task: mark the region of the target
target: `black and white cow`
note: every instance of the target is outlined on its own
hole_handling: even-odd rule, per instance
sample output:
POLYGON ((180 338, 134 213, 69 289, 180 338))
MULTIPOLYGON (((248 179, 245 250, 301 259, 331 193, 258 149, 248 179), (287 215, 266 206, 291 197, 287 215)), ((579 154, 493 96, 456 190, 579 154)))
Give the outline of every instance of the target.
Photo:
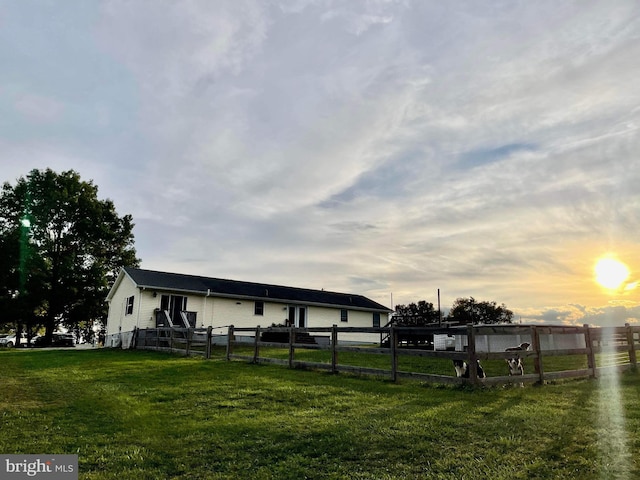
MULTIPOLYGON (((453 360, 454 369, 455 369, 457 377, 466 378, 470 378, 470 373, 468 363, 462 360, 453 360)), ((481 365, 479 360, 477 360, 477 376, 482 379, 487 377, 481 365)))
POLYGON ((522 361, 520 358, 510 358, 506 360, 509 370, 509 375, 511 376, 524 375, 524 369, 522 361))
POLYGON ((529 349, 530 345, 530 343, 525 342, 515 347, 509 347, 504 350, 506 351, 525 351, 529 349))
MULTIPOLYGON (((522 359, 518 356, 505 359, 509 369, 509 376, 524 375, 524 369, 522 359)), ((515 347, 509 347, 504 351, 511 352, 526 351, 530 347, 530 343, 525 342, 515 347)))

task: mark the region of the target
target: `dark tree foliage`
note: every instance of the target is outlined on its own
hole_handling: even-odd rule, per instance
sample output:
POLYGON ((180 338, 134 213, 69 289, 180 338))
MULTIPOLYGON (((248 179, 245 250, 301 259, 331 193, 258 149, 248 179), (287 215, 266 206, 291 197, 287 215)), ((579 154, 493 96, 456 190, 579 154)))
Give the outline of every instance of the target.
POLYGON ((424 326, 436 323, 439 321, 439 312, 434 307, 432 303, 422 300, 417 303, 411 303, 407 305, 396 305, 394 318, 396 325, 407 326, 424 326))
POLYGON ((36 326, 44 326, 46 340, 50 341, 53 332, 60 323, 79 332, 90 333, 94 321, 105 323, 108 309, 104 300, 112 283, 122 266, 139 266, 134 247, 133 224, 131 215, 118 216, 112 201, 97 199, 98 189, 92 182, 82 181, 78 173, 71 170, 59 174, 48 169, 44 171, 33 170, 25 177, 18 178, 16 185, 4 183, 0 196, 0 309, 0 319, 3 323, 12 322, 20 329, 25 325, 29 331, 36 326))
POLYGON ((472 297, 467 298, 459 298, 454 302, 446 321, 462 324, 485 324, 512 323, 513 312, 506 307, 505 304, 497 305, 496 302, 486 302, 488 301, 479 302, 472 297))

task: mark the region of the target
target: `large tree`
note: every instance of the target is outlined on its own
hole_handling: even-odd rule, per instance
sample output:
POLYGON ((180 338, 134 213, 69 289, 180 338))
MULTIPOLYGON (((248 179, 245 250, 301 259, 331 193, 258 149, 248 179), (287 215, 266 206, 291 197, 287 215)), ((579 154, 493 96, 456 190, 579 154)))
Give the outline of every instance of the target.
POLYGON ((97 187, 90 181, 82 181, 78 173, 71 170, 60 174, 48 169, 44 171, 33 170, 25 177, 18 178, 16 185, 4 183, 0 197, 0 307, 6 307, 5 312, 11 312, 12 318, 8 318, 0 311, 3 321, 15 321, 19 331, 23 326, 41 325, 45 327, 45 341, 50 342, 54 329, 61 324, 76 329, 89 329, 94 321, 104 322, 107 314, 105 299, 109 285, 123 266, 135 266, 139 264, 134 247, 133 224, 131 215, 119 217, 111 200, 99 200, 97 187))
POLYGON ((463 324, 483 324, 512 323, 513 312, 506 307, 505 304, 497 305, 496 302, 478 301, 472 297, 467 298, 458 298, 454 303, 448 315, 447 320, 451 322, 463 324))

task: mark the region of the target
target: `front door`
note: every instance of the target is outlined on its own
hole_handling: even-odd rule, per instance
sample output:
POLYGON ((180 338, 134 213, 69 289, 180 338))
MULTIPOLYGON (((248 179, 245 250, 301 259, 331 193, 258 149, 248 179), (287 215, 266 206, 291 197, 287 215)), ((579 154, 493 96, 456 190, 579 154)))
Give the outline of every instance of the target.
POLYGON ((289 324, 298 328, 305 328, 307 324, 306 318, 307 308, 306 306, 289 306, 289 324))
POLYGON ((161 310, 167 310, 171 319, 171 320, 174 325, 179 325, 183 324, 180 313, 186 310, 187 298, 186 296, 170 295, 162 295, 161 300, 161 310))

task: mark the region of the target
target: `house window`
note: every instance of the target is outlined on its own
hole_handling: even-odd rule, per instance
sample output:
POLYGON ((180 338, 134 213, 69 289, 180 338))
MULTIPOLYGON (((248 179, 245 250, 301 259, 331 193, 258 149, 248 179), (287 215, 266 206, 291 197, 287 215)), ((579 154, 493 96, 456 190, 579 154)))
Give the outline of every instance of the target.
POLYGON ((254 305, 254 315, 263 316, 264 314, 264 302, 260 301, 256 301, 254 305))
POLYGON ((131 296, 126 299, 126 305, 125 314, 128 315, 129 315, 133 314, 134 298, 134 296, 131 296))
POLYGON ((340 318, 341 322, 348 322, 348 310, 346 309, 341 309, 340 316, 340 318))
POLYGON ((379 328, 380 326, 380 313, 376 312, 374 313, 373 314, 373 328, 379 328))

